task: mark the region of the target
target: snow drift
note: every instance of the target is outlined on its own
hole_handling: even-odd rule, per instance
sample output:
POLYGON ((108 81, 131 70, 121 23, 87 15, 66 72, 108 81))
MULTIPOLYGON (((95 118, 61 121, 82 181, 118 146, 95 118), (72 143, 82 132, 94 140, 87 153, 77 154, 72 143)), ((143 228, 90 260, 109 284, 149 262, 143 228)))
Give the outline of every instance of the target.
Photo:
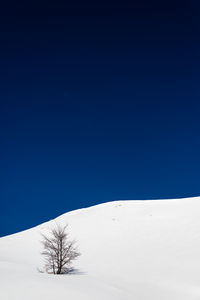
POLYGON ((15 234, 0 239, 0 300, 45 300, 65 299, 76 300, 157 300, 186 300, 200 299, 200 197, 172 200, 128 201, 116 201, 70 212, 48 222, 26 231, 15 234), (57 223, 61 224, 69 223, 70 238, 77 240, 77 244, 82 255, 75 263, 76 272, 66 275, 59 276, 39 273, 38 269, 42 268, 43 258, 40 254, 41 250, 41 232, 45 232, 57 223))

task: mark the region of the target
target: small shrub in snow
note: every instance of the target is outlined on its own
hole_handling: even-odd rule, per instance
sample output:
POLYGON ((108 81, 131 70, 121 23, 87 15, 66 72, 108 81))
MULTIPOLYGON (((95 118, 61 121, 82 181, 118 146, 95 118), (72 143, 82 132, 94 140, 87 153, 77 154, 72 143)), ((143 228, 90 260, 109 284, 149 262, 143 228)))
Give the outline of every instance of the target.
POLYGON ((78 251, 75 246, 75 241, 70 241, 69 239, 69 235, 67 231, 67 225, 63 227, 59 225, 57 225, 57 227, 50 230, 50 231, 49 235, 46 235, 42 234, 42 240, 43 250, 41 254, 45 257, 45 270, 49 273, 58 274, 62 274, 70 272, 72 269, 72 263, 80 254, 78 251))

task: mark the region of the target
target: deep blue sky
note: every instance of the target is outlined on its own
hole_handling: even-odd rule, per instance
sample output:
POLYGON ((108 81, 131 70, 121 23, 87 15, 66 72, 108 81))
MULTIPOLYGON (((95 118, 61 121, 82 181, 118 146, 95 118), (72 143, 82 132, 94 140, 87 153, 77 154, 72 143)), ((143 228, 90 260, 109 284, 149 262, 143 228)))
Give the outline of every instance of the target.
POLYGON ((141 6, 130 6, 117 4, 103 7, 95 6, 60 7, 60 16, 57 9, 50 5, 49 10, 30 9, 28 13, 4 15, 0 20, 0 64, 1 68, 0 93, 0 164, 1 168, 0 177, 1 184, 0 195, 1 205, 0 234, 4 235, 16 232, 46 221, 70 210, 109 201, 123 199, 147 199, 183 197, 200 195, 200 57, 200 6, 197 1, 168 1, 162 4, 141 2, 141 6))

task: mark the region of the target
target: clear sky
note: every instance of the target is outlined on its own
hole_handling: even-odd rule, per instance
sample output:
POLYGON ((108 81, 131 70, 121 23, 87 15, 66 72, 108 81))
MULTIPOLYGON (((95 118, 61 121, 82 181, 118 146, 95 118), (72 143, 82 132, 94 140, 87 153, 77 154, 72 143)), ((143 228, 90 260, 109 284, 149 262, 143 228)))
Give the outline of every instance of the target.
POLYGON ((0 18, 0 126, 0 179, 1 183, 0 194, 1 207, 0 234, 4 235, 16 232, 44 222, 70 210, 114 200, 127 199, 147 199, 183 197, 200 195, 200 70, 200 8, 199 1, 171 1, 143 2, 139 6, 120 4, 102 6, 82 4, 72 7, 54 7, 50 2, 47 10, 44 6, 39 9, 27 7, 29 12, 17 14, 14 6, 9 16, 5 15, 0 18))

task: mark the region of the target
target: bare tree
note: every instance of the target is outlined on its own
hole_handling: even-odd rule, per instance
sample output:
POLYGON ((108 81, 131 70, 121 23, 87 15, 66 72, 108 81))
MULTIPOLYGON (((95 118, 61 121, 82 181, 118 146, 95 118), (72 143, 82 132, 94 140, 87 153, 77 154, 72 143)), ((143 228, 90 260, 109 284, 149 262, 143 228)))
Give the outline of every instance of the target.
POLYGON ((49 235, 46 235, 42 234, 42 238, 43 238, 41 242, 43 246, 43 251, 41 254, 45 256, 45 267, 47 272, 55 274, 60 274, 67 273, 72 270, 72 261, 76 259, 80 254, 76 248, 75 245, 75 241, 70 241, 69 239, 69 235, 67 231, 67 225, 63 227, 57 224, 56 228, 51 229, 49 235))

